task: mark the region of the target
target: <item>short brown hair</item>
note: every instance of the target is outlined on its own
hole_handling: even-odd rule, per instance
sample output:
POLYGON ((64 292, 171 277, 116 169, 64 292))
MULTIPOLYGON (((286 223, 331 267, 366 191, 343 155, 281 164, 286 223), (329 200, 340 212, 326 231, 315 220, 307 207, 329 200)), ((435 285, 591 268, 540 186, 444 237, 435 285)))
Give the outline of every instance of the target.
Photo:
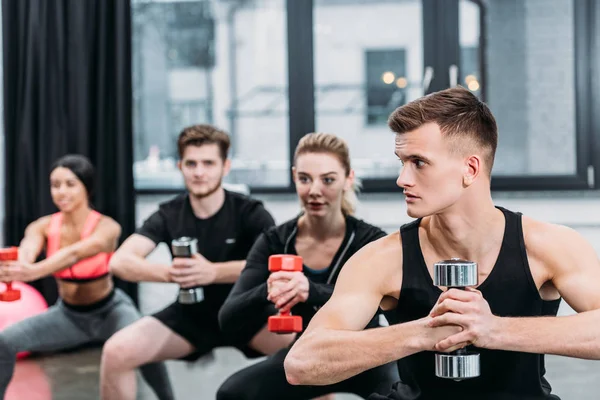
POLYGON ((217 144, 220 151, 220 155, 223 160, 227 160, 228 153, 230 146, 230 139, 227 133, 211 125, 205 124, 199 124, 184 128, 179 135, 178 140, 178 153, 180 158, 183 158, 184 151, 189 146, 201 146, 207 144, 217 144))
MULTIPOLYGON (((415 100, 396 109, 389 117, 388 124, 391 130, 397 134, 401 134, 412 131, 427 123, 436 123, 444 135, 449 138, 464 138, 469 139, 480 148, 487 150, 487 154, 484 156, 489 169, 487 174, 491 173, 498 141, 497 126, 494 116, 486 104, 479 100, 475 95, 465 88, 458 86, 433 93, 415 100)), ((456 144, 453 149, 459 152, 465 150, 464 142, 456 144)))

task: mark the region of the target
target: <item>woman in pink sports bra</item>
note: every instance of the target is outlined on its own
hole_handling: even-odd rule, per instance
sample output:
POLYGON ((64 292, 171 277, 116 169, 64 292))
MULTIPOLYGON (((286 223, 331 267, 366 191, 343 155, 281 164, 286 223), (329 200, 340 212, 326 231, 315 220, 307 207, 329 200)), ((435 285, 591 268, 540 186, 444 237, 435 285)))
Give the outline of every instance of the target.
MULTIPOLYGON (((110 256, 117 246, 121 231, 120 225, 110 217, 103 215, 92 209, 90 201, 94 185, 94 168, 88 159, 79 155, 67 155, 56 161, 51 170, 50 179, 51 198, 59 211, 51 215, 42 217, 28 225, 19 247, 19 261, 6 261, 0 264, 0 282, 17 281, 29 282, 51 275, 56 278, 60 299, 45 312, 9 326, 0 332, 0 399, 4 398, 4 394, 13 373, 17 353, 24 351, 33 352, 48 352, 64 350, 93 342, 105 342, 113 333, 142 317, 132 301, 123 291, 114 286, 108 267, 110 256), (37 258, 45 247, 46 258, 36 262, 37 258)), ((142 374, 160 399, 172 399, 173 395, 164 364, 156 363, 142 368, 142 374)))

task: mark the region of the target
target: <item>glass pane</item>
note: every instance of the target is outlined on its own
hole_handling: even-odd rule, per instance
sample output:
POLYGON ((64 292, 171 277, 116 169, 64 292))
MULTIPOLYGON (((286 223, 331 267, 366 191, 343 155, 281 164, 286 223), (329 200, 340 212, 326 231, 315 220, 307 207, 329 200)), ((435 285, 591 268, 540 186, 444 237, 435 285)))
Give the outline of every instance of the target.
POLYGON ((285 0, 254 0, 239 2, 199 0, 194 1, 132 0, 133 35, 135 184, 137 189, 183 188, 183 182, 176 166, 177 156, 176 139, 182 128, 191 124, 211 123, 227 131, 232 138, 232 169, 225 182, 247 184, 251 187, 285 186, 289 184, 287 73, 287 52, 285 0), (266 153, 263 142, 268 143, 272 151, 266 153))
POLYGON ((461 53, 464 57, 462 64, 462 84, 479 93, 481 64, 473 54, 479 54, 481 43, 486 43, 483 51, 486 76, 484 83, 485 99, 496 117, 499 129, 499 143, 493 175, 570 175, 576 173, 576 137, 574 45, 574 0, 490 0, 485 2, 485 38, 480 38, 480 9, 474 1, 460 0, 461 53))
POLYGON ((480 53, 481 55, 480 36, 480 7, 472 1, 466 0, 461 0, 459 4, 460 26, 460 82, 459 84, 470 89, 474 93, 481 98, 481 70, 480 53))
POLYGON ((388 115, 397 107, 422 95, 423 65, 422 7, 420 0, 315 0, 314 27, 316 130, 333 133, 343 137, 349 142, 353 167, 359 178, 388 178, 397 176, 399 164, 393 154, 394 137, 387 126, 388 115))

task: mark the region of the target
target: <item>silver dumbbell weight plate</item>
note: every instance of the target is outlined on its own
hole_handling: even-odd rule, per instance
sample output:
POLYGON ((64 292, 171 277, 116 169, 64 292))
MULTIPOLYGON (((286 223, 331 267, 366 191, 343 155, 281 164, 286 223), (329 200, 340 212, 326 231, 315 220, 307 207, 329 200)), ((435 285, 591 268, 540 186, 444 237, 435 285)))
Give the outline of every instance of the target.
MULTIPOLYGON (((197 253, 197 239, 189 237, 181 237, 172 241, 171 245, 172 253, 174 257, 190 258, 197 253)), ((203 287, 196 287, 194 288, 180 288, 178 295, 178 302, 181 304, 194 304, 203 301, 204 298, 203 287)))
POLYGON ((456 287, 463 288, 473 286, 477 286, 478 282, 478 274, 477 263, 465 260, 452 258, 454 259, 440 261, 434 264, 434 275, 433 280, 435 286, 450 287, 456 287))
POLYGON ((178 295, 178 302, 181 304, 193 304, 201 302, 204 298, 203 289, 202 287, 197 287, 193 288, 187 288, 189 289, 180 288, 178 295))
POLYGON ((470 352, 466 352, 463 354, 458 355, 454 354, 447 354, 437 353, 435 356, 435 372, 437 377, 449 379, 460 380, 474 378, 480 376, 480 362, 479 353, 470 352))
POLYGON ((171 247, 173 256, 176 257, 189 258, 196 254, 197 254, 197 239, 189 237, 183 237, 176 239, 172 240, 171 247))
MULTIPOLYGON (((448 353, 437 353, 435 356, 435 372, 437 377, 448 379, 452 379, 458 381, 478 377, 480 374, 479 353, 469 351, 463 349, 456 352, 448 353)), ((435 285, 439 287, 456 288, 465 289, 463 288, 477 286, 478 282, 478 269, 477 263, 471 261, 455 258, 441 261, 434 264, 434 275, 433 280, 435 285)))

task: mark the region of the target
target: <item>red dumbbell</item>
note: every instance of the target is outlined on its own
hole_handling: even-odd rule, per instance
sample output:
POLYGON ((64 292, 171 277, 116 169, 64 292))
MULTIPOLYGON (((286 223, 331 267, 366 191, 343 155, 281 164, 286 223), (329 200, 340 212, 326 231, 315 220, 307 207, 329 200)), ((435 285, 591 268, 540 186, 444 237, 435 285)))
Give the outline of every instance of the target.
MULTIPOLYGON (((10 302, 19 300, 21 298, 21 294, 20 290, 12 288, 12 283, 7 281, 6 286, 6 290, 0 294, 0 301, 10 302)), ((12 247, 0 249, 0 261, 14 261, 18 259, 18 247, 12 247)))
MULTIPOLYGON (((287 333, 302 332, 302 316, 292 316, 290 311, 282 312, 280 311, 278 315, 272 316, 268 318, 268 328, 270 332, 283 334, 287 333)), ((269 257, 268 268, 271 273, 279 271, 298 271, 303 272, 303 266, 302 257, 295 255, 289 255, 283 254, 281 255, 272 255, 269 257)))

